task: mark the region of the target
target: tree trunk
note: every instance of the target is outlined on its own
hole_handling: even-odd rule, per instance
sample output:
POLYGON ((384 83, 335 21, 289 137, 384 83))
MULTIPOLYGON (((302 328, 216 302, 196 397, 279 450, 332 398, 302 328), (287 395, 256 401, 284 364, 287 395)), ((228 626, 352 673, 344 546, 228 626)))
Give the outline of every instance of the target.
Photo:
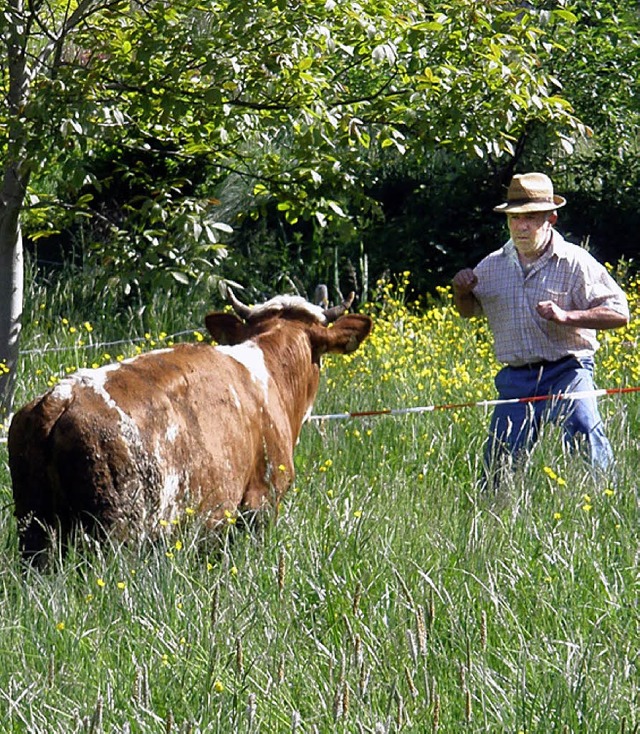
POLYGON ((8 203, 3 190, 2 195, 4 203, 0 205, 0 419, 4 419, 11 414, 16 383, 22 314, 24 276, 22 242, 19 220, 20 207, 8 203))
POLYGON ((28 99, 31 79, 27 65, 28 25, 24 17, 25 9, 23 0, 12 0, 5 15, 8 25, 5 37, 7 43, 8 91, 6 98, 8 105, 8 134, 0 193, 0 419, 5 419, 11 414, 16 384, 23 302, 24 280, 23 251, 20 219, 31 171, 27 157, 27 122, 24 112, 28 99))

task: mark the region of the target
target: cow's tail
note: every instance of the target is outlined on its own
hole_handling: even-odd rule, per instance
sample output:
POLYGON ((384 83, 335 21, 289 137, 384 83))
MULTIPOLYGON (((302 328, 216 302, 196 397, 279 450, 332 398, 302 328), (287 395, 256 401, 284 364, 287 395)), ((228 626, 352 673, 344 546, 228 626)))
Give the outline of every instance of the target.
POLYGON ((65 401, 51 401, 45 396, 24 407, 13 417, 8 434, 8 455, 13 491, 15 514, 18 526, 19 547, 23 557, 40 566, 46 560, 44 552, 50 547, 53 533, 56 529, 56 496, 61 489, 54 486, 55 478, 52 474, 49 459, 51 434, 57 422, 68 406, 65 401))

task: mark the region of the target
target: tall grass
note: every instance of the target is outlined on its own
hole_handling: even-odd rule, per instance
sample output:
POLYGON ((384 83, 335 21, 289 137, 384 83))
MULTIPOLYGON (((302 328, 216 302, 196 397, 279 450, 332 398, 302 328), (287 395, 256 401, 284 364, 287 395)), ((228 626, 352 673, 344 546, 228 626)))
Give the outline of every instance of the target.
MULTIPOLYGON (((638 730, 638 401, 633 395, 603 399, 601 406, 618 459, 617 481, 596 482, 578 457, 562 454, 556 428, 547 428, 527 467, 512 476, 496 497, 483 495, 477 479, 488 416, 478 409, 307 424, 296 452, 297 480, 274 521, 259 536, 230 527, 222 545, 214 545, 193 515, 183 517, 171 535, 153 545, 94 548, 82 538, 55 573, 43 575, 20 567, 4 449, 0 469, 0 730, 10 732, 434 732, 630 732, 638 730)), ((374 310, 377 328, 364 349, 352 357, 328 359, 315 413, 452 402, 491 396, 492 361, 482 323, 464 323, 453 314, 446 289, 439 301, 413 308, 402 302, 402 285, 386 288, 374 310)), ((72 367, 101 362, 106 348, 78 346, 79 339, 102 343, 101 329, 81 310, 69 315, 65 289, 32 298, 24 348, 54 346, 62 351, 24 355, 20 381, 20 396, 30 398, 72 367)), ((111 352, 112 359, 164 341, 158 335, 191 328, 204 314, 175 301, 157 306, 157 331, 132 316, 118 337, 129 340, 111 352)), ((607 339, 599 356, 604 386, 639 382, 634 326, 607 339)), ((636 313, 638 284, 628 283, 636 313)), ((108 333, 111 340, 119 322, 111 320, 108 333)))

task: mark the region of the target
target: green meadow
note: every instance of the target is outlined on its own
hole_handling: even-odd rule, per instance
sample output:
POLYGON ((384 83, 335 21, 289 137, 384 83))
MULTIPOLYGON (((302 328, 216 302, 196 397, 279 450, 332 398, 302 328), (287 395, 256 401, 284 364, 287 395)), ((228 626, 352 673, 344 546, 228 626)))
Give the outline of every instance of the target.
MULTIPOLYGON (((563 454, 557 427, 549 426, 526 465, 509 477, 496 495, 481 491, 480 457, 489 415, 481 406, 406 415, 311 421, 304 426, 296 453, 297 478, 275 518, 260 532, 240 531, 233 517, 216 543, 189 512, 155 544, 96 547, 82 537, 51 574, 24 569, 18 557, 5 443, 0 445, 0 731, 14 733, 280 732, 615 733, 637 732, 640 725, 638 689, 638 514, 640 397, 633 393, 602 398, 600 407, 617 457, 616 473, 605 480, 594 480, 580 457, 563 454)), ((407 302, 408 273, 398 283, 380 283, 372 302, 361 309, 373 314, 376 329, 364 347, 352 356, 326 359, 315 414, 461 403, 493 398, 491 342, 482 321, 463 322, 454 312, 448 288, 421 302, 407 302)), ((69 291, 62 281, 30 286, 18 384, 18 406, 78 367, 98 365, 179 340, 203 339, 204 296, 164 299, 112 316, 108 302, 98 313, 90 289, 69 291)), ((598 385, 609 388, 640 385, 640 354, 637 349, 638 281, 629 278, 625 283, 635 318, 627 329, 607 335, 598 354, 598 385)))

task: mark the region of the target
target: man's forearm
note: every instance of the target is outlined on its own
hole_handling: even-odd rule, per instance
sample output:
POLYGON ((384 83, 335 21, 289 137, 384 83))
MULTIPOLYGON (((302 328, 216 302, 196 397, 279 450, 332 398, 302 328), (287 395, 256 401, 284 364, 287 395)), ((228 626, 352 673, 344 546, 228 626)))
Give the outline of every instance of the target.
POLYGON ((600 330, 615 329, 625 326, 628 322, 628 316, 605 306, 596 307, 584 310, 565 310, 561 308, 553 301, 542 301, 537 304, 536 309, 539 315, 548 320, 563 326, 600 330))
POLYGON ((578 310, 565 312, 568 319, 564 323, 569 326, 601 330, 614 329, 622 327, 628 323, 628 319, 625 315, 607 307, 598 307, 582 311, 578 310))
POLYGON ((479 308, 479 303, 473 293, 458 294, 454 288, 453 296, 454 304, 460 315, 464 318, 469 318, 477 315, 479 308))

